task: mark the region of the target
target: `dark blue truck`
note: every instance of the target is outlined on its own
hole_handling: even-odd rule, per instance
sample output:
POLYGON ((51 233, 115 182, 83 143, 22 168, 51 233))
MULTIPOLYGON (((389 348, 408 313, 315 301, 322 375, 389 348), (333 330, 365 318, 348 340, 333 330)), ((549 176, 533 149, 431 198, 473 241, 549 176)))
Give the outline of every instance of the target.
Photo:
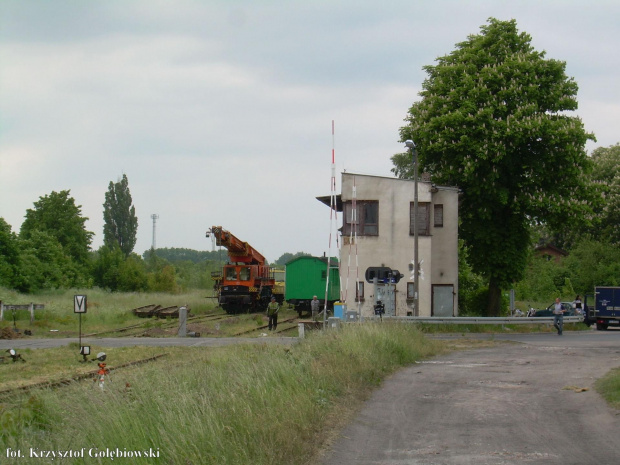
POLYGON ((595 323, 597 330, 607 330, 610 325, 620 326, 620 287, 596 286, 594 290, 594 295, 585 295, 585 309, 584 322, 589 326, 595 323))

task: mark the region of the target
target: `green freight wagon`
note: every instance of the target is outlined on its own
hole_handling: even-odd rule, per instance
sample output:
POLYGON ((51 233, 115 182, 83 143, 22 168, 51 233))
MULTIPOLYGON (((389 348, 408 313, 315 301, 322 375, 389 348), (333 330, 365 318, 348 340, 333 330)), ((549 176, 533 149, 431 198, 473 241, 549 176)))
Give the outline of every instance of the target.
MULTIPOLYGON (((327 281, 327 257, 300 256, 290 261, 286 264, 285 293, 285 298, 288 303, 294 306, 300 317, 304 311, 311 313, 310 302, 315 294, 320 302, 321 310, 325 305, 325 301, 327 281)), ((338 262, 336 258, 332 258, 331 261, 329 285, 329 291, 327 294, 327 299, 328 309, 333 309, 333 303, 340 299, 340 280, 338 266, 338 262)))

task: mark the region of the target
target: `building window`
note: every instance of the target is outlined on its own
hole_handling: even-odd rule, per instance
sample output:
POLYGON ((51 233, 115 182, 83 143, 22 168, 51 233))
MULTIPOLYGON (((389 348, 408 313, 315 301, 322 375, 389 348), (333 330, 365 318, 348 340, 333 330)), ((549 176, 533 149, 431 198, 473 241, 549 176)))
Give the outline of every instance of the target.
MULTIPOLYGON (((430 230, 429 226, 430 222, 430 203, 426 202, 418 202, 418 214, 417 223, 418 235, 430 235, 430 230)), ((410 235, 414 235, 414 202, 410 202, 410 235)))
POLYGON ((378 213, 379 201, 356 201, 356 211, 354 211, 351 202, 346 202, 344 206, 344 220, 343 235, 350 235, 357 223, 357 235, 364 236, 378 236, 378 213))
POLYGON ((407 282, 407 299, 414 299, 415 290, 414 286, 414 282, 407 282))
POLYGON ((364 281, 360 281, 357 283, 356 290, 356 297, 355 302, 364 301, 364 281))
POLYGON ((443 204, 435 204, 434 207, 434 227, 443 227, 443 204))

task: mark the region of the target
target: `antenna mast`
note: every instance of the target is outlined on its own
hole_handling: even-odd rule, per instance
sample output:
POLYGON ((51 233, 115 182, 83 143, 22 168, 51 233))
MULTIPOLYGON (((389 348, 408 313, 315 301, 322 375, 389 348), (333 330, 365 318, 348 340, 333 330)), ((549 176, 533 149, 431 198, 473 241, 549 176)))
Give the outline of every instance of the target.
POLYGON ((152 249, 155 250, 156 248, 156 222, 158 218, 159 220, 159 215, 155 214, 152 214, 151 217, 153 221, 152 243, 152 249))

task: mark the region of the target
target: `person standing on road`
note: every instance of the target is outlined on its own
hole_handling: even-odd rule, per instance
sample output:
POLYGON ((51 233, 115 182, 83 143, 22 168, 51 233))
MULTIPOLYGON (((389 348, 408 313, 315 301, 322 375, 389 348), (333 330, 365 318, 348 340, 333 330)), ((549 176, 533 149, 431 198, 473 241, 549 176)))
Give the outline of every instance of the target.
POLYGON ((556 298, 553 312, 554 316, 554 321, 553 325, 558 331, 558 335, 562 335, 563 327, 563 317, 564 311, 563 307, 559 298, 556 298))
POLYGON ((268 321, 268 327, 271 332, 272 328, 275 332, 277 325, 277 320, 279 308, 279 305, 274 296, 273 298, 272 296, 271 301, 268 305, 267 309, 268 321))
POLYGON ((582 301, 581 300, 580 295, 577 295, 573 303, 573 305, 577 314, 579 315, 583 315, 582 301))
POLYGON ((320 306, 320 302, 317 297, 318 296, 314 295, 310 305, 311 305, 311 309, 312 319, 316 320, 318 316, 320 306))

